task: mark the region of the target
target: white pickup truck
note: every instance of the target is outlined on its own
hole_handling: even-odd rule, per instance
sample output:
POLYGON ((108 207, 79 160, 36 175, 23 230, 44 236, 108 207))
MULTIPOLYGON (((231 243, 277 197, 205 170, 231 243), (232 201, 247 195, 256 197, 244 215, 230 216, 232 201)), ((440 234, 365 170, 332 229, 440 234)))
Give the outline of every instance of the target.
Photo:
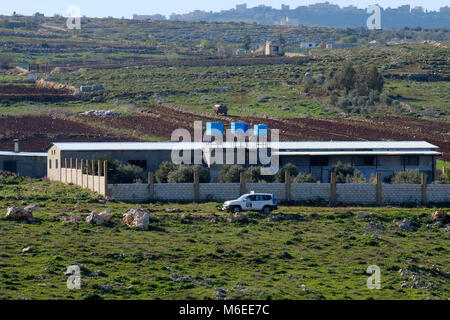
POLYGON ((250 194, 246 194, 237 199, 224 202, 222 209, 224 211, 234 212, 247 211, 260 211, 265 214, 269 214, 272 210, 277 210, 277 201, 273 194, 263 193, 257 193, 251 192, 250 194))

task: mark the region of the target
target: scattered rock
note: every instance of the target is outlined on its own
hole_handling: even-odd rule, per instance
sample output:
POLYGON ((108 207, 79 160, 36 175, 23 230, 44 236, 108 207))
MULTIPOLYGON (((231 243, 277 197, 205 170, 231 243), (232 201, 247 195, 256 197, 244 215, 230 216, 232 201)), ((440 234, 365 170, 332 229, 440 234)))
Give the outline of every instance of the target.
POLYGON ((441 222, 443 221, 439 221, 435 223, 434 226, 438 228, 442 228, 445 227, 445 223, 441 222))
POLYGON ((181 210, 177 208, 167 208, 166 207, 165 212, 170 213, 177 213, 181 212, 181 210))
POLYGON ((11 207, 7 209, 6 218, 12 220, 24 220, 28 219, 33 218, 33 216, 32 212, 31 212, 19 207, 11 207))
POLYGON ((64 223, 70 223, 77 224, 81 221, 81 217, 79 216, 64 216, 60 218, 60 221, 64 223))
POLYGON ((39 210, 37 206, 35 205, 29 205, 23 209, 25 210, 25 211, 31 214, 33 214, 33 212, 38 212, 39 210))
POLYGON ((89 275, 92 277, 102 276, 105 274, 101 271, 103 270, 97 270, 93 272, 89 275))
POLYGON ((304 221, 305 219, 303 216, 295 214, 288 214, 278 213, 280 214, 272 215, 268 218, 269 223, 270 222, 279 222, 289 220, 304 221))
POLYGON ((81 113, 81 115, 96 116, 118 116, 119 114, 111 110, 91 110, 81 113))
POLYGON ((247 223, 248 221, 248 217, 240 212, 234 213, 230 212, 228 218, 228 222, 233 223, 237 222, 242 223, 247 223))
POLYGON ((401 229, 407 231, 414 231, 413 227, 412 226, 412 221, 407 219, 403 219, 402 221, 394 223, 401 229))
POLYGON ((226 300, 227 292, 225 289, 220 288, 216 288, 214 295, 214 298, 217 300, 226 300))
POLYGON ((123 223, 129 227, 143 230, 147 230, 149 225, 150 217, 149 211, 146 209, 130 209, 124 214, 123 219, 123 223))
POLYGON ((431 217, 433 221, 445 221, 447 218, 447 213, 443 211, 439 210, 435 212, 434 212, 431 217))
POLYGON ((100 225, 104 225, 108 223, 109 222, 111 218, 111 214, 109 210, 109 209, 106 210, 100 213, 95 212, 97 211, 92 211, 86 218, 86 222, 92 224, 100 225))
POLYGON ((29 247, 24 248, 22 249, 22 253, 28 253, 32 252, 32 249, 29 247))
POLYGON ((371 231, 383 231, 383 227, 381 223, 373 221, 371 221, 367 223, 366 229, 367 229, 371 231))
POLYGON ((444 230, 444 232, 449 233, 450 231, 450 226, 447 226, 444 230))

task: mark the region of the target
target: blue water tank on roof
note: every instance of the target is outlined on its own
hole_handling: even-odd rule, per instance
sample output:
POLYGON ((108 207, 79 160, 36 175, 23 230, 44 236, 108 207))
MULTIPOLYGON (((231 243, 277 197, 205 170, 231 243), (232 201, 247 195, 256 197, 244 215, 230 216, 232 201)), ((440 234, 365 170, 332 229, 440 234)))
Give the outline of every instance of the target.
POLYGON ((268 125, 262 124, 257 124, 259 125, 254 125, 254 127, 253 132, 255 136, 267 136, 268 134, 268 125))
POLYGON ((207 122, 206 125, 206 135, 213 136, 223 136, 223 122, 207 122))
POLYGON ((231 133, 236 134, 240 133, 247 134, 247 132, 249 129, 249 125, 246 124, 241 122, 231 122, 231 133))

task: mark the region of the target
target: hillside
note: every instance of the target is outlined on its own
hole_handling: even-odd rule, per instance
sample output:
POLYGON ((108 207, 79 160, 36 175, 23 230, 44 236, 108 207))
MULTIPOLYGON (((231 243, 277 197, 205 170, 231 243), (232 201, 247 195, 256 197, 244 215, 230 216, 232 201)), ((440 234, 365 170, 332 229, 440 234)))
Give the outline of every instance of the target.
POLYGON ((429 216, 436 208, 370 208, 280 207, 271 217, 252 212, 247 223, 229 223, 218 203, 173 205, 157 203, 143 206, 150 210, 151 220, 149 231, 132 230, 121 224, 123 213, 134 206, 118 202, 104 202, 94 195, 73 186, 32 180, 22 181, 18 180, 0 186, 0 208, 33 204, 39 208, 30 222, 6 221, 2 212, 0 222, 1 243, 0 260, 2 271, 0 278, 0 299, 221 299, 372 299, 447 299, 449 290, 448 249, 449 234, 445 228, 436 226, 429 216), (106 226, 89 225, 83 220, 93 210, 102 211, 110 208, 113 220, 106 226), (65 272, 70 265, 81 266, 81 290, 67 291, 65 272), (366 270, 371 264, 381 267, 381 290, 368 290, 366 270), (414 231, 402 230, 394 223, 405 219, 412 220, 414 231))

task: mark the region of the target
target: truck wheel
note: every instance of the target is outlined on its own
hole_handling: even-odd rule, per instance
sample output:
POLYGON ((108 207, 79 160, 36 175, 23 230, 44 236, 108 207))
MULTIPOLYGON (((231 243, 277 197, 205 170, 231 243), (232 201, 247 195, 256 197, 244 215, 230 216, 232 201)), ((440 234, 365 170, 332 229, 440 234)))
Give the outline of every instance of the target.
POLYGON ((234 206, 236 207, 233 207, 232 211, 235 213, 239 213, 241 210, 242 209, 238 206, 234 206))
POLYGON ((271 210, 272 209, 268 206, 265 206, 263 209, 263 213, 267 215, 270 214, 271 210))

